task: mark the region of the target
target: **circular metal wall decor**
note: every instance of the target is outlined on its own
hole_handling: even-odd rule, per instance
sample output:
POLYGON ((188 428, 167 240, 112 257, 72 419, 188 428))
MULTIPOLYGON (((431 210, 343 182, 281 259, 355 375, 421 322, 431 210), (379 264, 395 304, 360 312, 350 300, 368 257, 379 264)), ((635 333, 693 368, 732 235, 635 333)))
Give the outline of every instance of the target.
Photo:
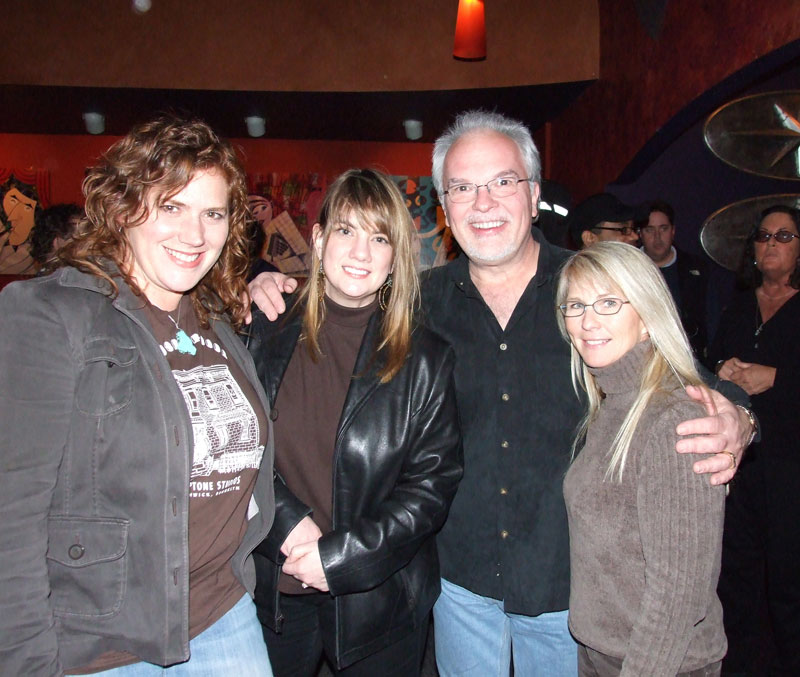
POLYGON ((735 100, 723 106, 710 115, 704 127, 704 138, 709 149, 724 162, 738 169, 770 178, 800 180, 800 90, 772 92, 754 95, 735 100))
POLYGON ((738 269, 744 250, 747 238, 755 227, 762 211, 767 208, 779 204, 800 209, 800 194, 778 194, 751 198, 736 202, 719 209, 706 219, 700 231, 700 240, 704 250, 716 263, 730 270, 734 271, 738 269))

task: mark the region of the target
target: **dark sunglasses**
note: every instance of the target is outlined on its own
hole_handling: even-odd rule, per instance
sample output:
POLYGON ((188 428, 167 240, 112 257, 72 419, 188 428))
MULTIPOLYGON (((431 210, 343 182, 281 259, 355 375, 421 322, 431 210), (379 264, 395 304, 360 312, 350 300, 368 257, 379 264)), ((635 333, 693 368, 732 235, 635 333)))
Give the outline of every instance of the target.
POLYGON ((762 229, 757 230, 754 238, 756 242, 762 243, 767 242, 774 237, 775 241, 781 243, 789 243, 795 238, 800 237, 796 234, 786 230, 780 230, 774 233, 771 233, 762 229))

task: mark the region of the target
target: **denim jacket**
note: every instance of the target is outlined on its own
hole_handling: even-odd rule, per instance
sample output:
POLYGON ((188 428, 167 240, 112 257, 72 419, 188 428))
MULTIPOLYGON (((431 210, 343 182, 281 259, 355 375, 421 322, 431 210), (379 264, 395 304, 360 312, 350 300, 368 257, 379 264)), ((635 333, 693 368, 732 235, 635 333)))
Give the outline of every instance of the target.
MULTIPOLYGON (((0 296, 0 580, 0 675, 55 675, 87 663, 106 650, 126 650, 146 661, 166 665, 189 658, 188 616, 189 564, 188 543, 189 483, 193 452, 192 426, 182 396, 144 316, 141 300, 119 279, 119 296, 112 301, 106 282, 68 267, 46 277, 9 285, 0 296)), ((268 532, 274 515, 272 430, 250 506, 247 533, 231 564, 236 575, 252 594, 255 573, 249 554, 268 532)), ((266 401, 247 351, 226 322, 216 321, 212 325, 226 351, 238 361, 266 409, 266 401)))

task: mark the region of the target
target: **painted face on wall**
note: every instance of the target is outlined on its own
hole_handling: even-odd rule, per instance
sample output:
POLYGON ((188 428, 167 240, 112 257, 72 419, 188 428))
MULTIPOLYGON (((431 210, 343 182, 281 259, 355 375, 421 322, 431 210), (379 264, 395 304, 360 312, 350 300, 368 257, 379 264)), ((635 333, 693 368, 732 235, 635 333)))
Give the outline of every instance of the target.
POLYGON ((345 307, 356 308, 368 305, 375 299, 378 291, 392 270, 394 251, 387 235, 368 223, 362 223, 351 213, 338 219, 330 225, 327 240, 323 237, 322 227, 318 223, 314 227, 312 237, 316 252, 321 261, 325 277, 325 293, 331 300, 345 307))
POLYGON ((143 293, 152 304, 164 310, 175 310, 184 294, 194 288, 218 260, 227 239, 229 228, 229 185, 223 174, 215 170, 198 171, 184 188, 161 204, 150 204, 150 215, 143 224, 124 230, 132 253, 131 274, 143 293))
POLYGON ((522 257, 527 246, 532 246, 531 226, 532 218, 537 215, 539 184, 523 181, 517 184, 516 193, 505 197, 494 196, 484 185, 503 176, 514 180, 528 178, 523 159, 517 144, 505 135, 490 131, 477 131, 462 136, 452 146, 444 159, 443 178, 445 189, 450 191, 462 184, 481 185, 471 202, 455 202, 447 195, 444 203, 446 219, 454 237, 474 266, 498 266, 514 262, 522 257))
POLYGON ((262 229, 266 230, 273 217, 273 210, 271 202, 267 199, 261 196, 255 195, 249 195, 248 200, 249 206, 254 218, 258 221, 262 229))
POLYGON ((3 208, 7 221, 11 227, 9 239, 10 244, 17 246, 26 241, 34 224, 35 211, 37 203, 36 199, 25 196, 16 188, 11 187, 6 193, 3 199, 3 208))
POLYGON ((573 345, 583 360, 589 367, 600 368, 608 366, 616 362, 647 336, 646 328, 637 313, 620 292, 607 287, 583 281, 574 281, 569 283, 566 304, 579 304, 585 307, 582 315, 564 318, 566 329, 573 345), (603 312, 617 310, 615 314, 602 314, 603 312), (592 305, 598 304, 599 313, 592 305))

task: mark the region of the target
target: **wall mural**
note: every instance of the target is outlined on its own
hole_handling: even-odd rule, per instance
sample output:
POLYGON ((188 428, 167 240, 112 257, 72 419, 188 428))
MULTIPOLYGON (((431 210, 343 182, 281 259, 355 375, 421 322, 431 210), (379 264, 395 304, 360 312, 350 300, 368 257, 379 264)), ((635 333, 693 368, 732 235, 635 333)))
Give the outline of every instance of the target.
POLYGON ((29 237, 36 217, 49 202, 49 173, 40 170, 0 168, 0 247, 0 275, 33 275, 36 271, 36 266, 30 254, 29 237))
MULTIPOLYGON (((319 173, 272 173, 248 174, 249 196, 251 209, 265 236, 265 242, 261 250, 261 257, 283 273, 302 276, 308 272, 310 251, 308 245, 312 228, 317 219, 329 178, 319 173)), ((393 176, 395 181, 406 199, 406 203, 419 233, 419 264, 422 269, 445 263, 452 248, 449 233, 445 228, 443 214, 430 176, 393 176)))

